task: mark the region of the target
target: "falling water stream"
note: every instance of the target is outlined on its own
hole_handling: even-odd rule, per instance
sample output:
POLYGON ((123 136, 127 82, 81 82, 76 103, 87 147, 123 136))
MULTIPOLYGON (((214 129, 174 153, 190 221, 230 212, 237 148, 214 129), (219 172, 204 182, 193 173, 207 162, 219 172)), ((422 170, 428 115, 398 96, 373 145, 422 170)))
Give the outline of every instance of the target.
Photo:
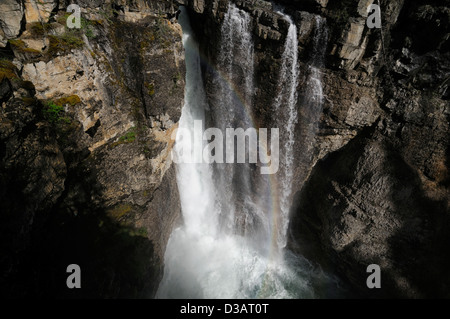
MULTIPOLYGON (((295 255, 285 249, 293 165, 294 130, 297 120, 297 91, 299 72, 297 46, 297 28, 288 15, 283 16, 290 24, 283 55, 279 83, 279 93, 273 102, 280 115, 278 125, 284 129, 280 151, 281 155, 280 173, 277 178, 261 175, 256 176, 259 188, 254 188, 255 175, 248 164, 176 164, 177 177, 184 223, 171 234, 165 253, 165 271, 156 298, 315 298, 329 294, 324 290, 335 288, 335 280, 300 256, 295 255), (274 187, 280 188, 278 197, 271 196, 274 187)), ((251 116, 245 110, 251 106, 254 91, 253 48, 251 29, 251 20, 248 14, 231 4, 223 20, 219 64, 222 76, 215 79, 217 97, 215 107, 208 107, 201 72, 199 50, 191 29, 187 12, 183 7, 179 20, 183 30, 183 42, 186 54, 186 77, 185 100, 179 127, 193 131, 196 119, 205 122, 205 110, 212 110, 215 125, 223 130, 228 127, 241 127, 245 129, 252 126, 251 116), (231 83, 238 84, 243 92, 239 96, 231 83)), ((191 141, 177 137, 175 152, 189 149, 191 141)), ((320 86, 318 72, 311 71, 311 81, 320 86)))
POLYGON ((277 243, 278 249, 283 249, 286 244, 286 235, 289 221, 290 197, 292 190, 293 172, 294 158, 293 149, 295 142, 295 126, 297 122, 297 90, 299 75, 298 44, 297 37, 297 27, 290 17, 280 12, 289 23, 289 27, 282 59, 281 71, 278 81, 278 94, 275 100, 274 110, 280 115, 276 118, 278 127, 286 127, 280 137, 284 142, 280 154, 281 159, 280 184, 281 191, 280 198, 280 214, 281 218, 280 226, 278 230, 277 243))

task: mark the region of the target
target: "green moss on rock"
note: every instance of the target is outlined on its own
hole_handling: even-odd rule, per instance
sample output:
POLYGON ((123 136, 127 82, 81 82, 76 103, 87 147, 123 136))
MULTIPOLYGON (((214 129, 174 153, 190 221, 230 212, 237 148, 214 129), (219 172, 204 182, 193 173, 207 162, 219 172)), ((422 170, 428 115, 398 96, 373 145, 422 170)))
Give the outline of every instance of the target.
POLYGON ((137 135, 135 126, 133 127, 124 135, 119 138, 119 140, 109 145, 111 146, 108 147, 113 148, 119 145, 124 144, 133 143, 136 139, 136 135, 137 135))
POLYGON ((155 93, 155 87, 153 83, 151 83, 145 82, 144 85, 147 88, 147 92, 149 96, 153 96, 155 93))
POLYGON ((74 106, 82 102, 78 95, 70 95, 72 96, 65 97, 55 100, 55 104, 63 106, 64 105, 69 105, 74 106))
POLYGON ((30 24, 29 23, 28 29, 33 37, 36 38, 41 38, 45 36, 48 32, 52 31, 54 27, 53 26, 51 23, 47 23, 35 22, 30 24))
POLYGON ((20 53, 39 54, 40 54, 40 51, 30 48, 27 47, 24 41, 17 39, 10 39, 12 40, 8 40, 8 41, 11 45, 13 48, 13 50, 16 50, 20 53))
POLYGON ((67 32, 60 36, 50 35, 49 38, 49 47, 47 53, 50 57, 58 56, 58 54, 62 54, 74 49, 80 48, 84 46, 84 42, 78 34, 70 32, 67 32))
POLYGON ((11 61, 7 60, 0 60, 0 81, 4 79, 2 78, 7 78, 10 79, 8 80, 19 79, 18 74, 17 76, 16 70, 17 70, 15 66, 11 61))
POLYGON ((121 204, 107 211, 107 215, 113 220, 115 221, 119 221, 124 217, 132 212, 133 210, 132 206, 128 204, 121 204))
POLYGON ((59 105, 52 101, 48 101, 44 106, 43 111, 44 116, 49 122, 54 123, 58 122, 61 118, 63 113, 64 113, 64 109, 62 105, 59 105))

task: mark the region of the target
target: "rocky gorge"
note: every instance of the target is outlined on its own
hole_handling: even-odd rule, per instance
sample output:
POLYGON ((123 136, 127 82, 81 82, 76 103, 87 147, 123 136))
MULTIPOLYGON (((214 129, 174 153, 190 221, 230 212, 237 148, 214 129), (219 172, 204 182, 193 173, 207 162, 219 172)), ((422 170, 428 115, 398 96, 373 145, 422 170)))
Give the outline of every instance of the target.
MULTIPOLYGON (((175 165, 171 162, 172 132, 177 128, 185 98, 185 60, 181 28, 177 20, 179 5, 187 8, 199 46, 205 93, 209 105, 220 106, 216 78, 222 67, 220 42, 230 3, 250 17, 254 63, 253 98, 247 111, 255 127, 277 127, 280 115, 272 100, 280 91, 285 43, 293 23, 296 27, 299 76, 296 85, 298 119, 293 126, 293 167, 290 191, 285 200, 290 203, 286 248, 307 258, 313 264, 340 277, 357 297, 449 297, 450 242, 449 179, 449 29, 450 7, 448 1, 378 1, 382 11, 382 29, 370 29, 365 25, 371 0, 347 0, 338 2, 323 0, 292 1, 234 0, 146 0, 70 1, 82 7, 82 29, 66 28, 68 1, 5 0, 0 3, 0 99, 2 106, 0 117, 0 236, 1 240, 0 283, 2 297, 117 298, 154 298, 164 272, 164 252, 173 229, 183 223, 175 165), (86 285, 80 290, 66 289, 66 265, 80 264, 86 285), (367 265, 381 265, 383 289, 369 290, 366 285, 367 265), (320 80, 320 94, 313 82, 320 80), (292 25, 284 16, 292 17, 292 25)), ((238 91, 246 86, 242 64, 233 63, 237 76, 229 79, 238 91)), ((220 113, 212 107, 206 110, 207 125, 220 127, 220 113)), ((250 178, 257 185, 256 172, 250 178)))

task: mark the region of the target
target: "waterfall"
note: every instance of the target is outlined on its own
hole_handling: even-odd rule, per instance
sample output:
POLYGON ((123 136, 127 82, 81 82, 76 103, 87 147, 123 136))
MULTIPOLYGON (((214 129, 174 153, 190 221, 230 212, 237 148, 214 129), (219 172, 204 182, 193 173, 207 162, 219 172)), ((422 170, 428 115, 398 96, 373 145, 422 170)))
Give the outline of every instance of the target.
POLYGON ((289 220, 290 198, 292 190, 294 155, 293 149, 295 141, 295 126, 297 123, 297 102, 298 98, 297 91, 299 72, 297 28, 295 24, 289 16, 279 12, 289 24, 289 27, 282 57, 282 61, 280 75, 278 81, 278 94, 275 100, 274 109, 277 114, 277 126, 285 128, 281 137, 284 142, 283 148, 280 152, 281 171, 279 175, 281 189, 280 200, 280 226, 278 230, 277 243, 279 251, 286 246, 286 236, 289 220))
POLYGON ((313 147, 315 143, 315 139, 319 128, 318 126, 322 112, 324 100, 322 78, 321 68, 323 68, 324 64, 328 35, 328 31, 326 23, 326 19, 316 14, 315 19, 315 28, 312 47, 308 64, 308 76, 306 82, 305 96, 302 102, 307 109, 308 125, 302 146, 305 150, 304 155, 310 161, 314 153, 313 147))
MULTIPOLYGON (((328 33, 326 25, 326 20, 320 16, 316 15, 315 20, 316 26, 313 39, 313 47, 309 67, 310 75, 307 82, 307 96, 310 97, 310 101, 313 105, 315 112, 320 115, 322 111, 323 101, 323 91, 322 78, 320 68, 324 68, 324 62, 328 33)), ((314 124, 318 124, 318 118, 315 118, 314 124)))
MULTIPOLYGON (((251 106, 254 89, 253 85, 254 61, 254 49, 251 31, 251 18, 249 14, 237 8, 234 4, 230 4, 221 27, 221 36, 219 56, 218 62, 221 69, 224 70, 226 82, 222 81, 221 86, 222 94, 230 99, 222 102, 232 105, 238 103, 236 95, 233 95, 234 87, 229 83, 234 83, 235 86, 243 86, 244 103, 251 106)), ((234 121, 228 117, 227 124, 232 125, 234 121)), ((236 115, 236 108, 232 107, 232 115, 236 115)))
MULTIPOLYGON (((221 37, 217 69, 219 73, 215 76, 214 83, 217 100, 214 104, 213 116, 214 120, 213 126, 218 128, 225 132, 226 128, 242 127, 244 130, 252 126, 249 115, 244 111, 251 106, 253 98, 254 56, 253 42, 251 32, 251 19, 249 14, 237 8, 234 4, 230 4, 223 21, 221 28, 221 37)), ((219 194, 217 203, 221 218, 221 228, 229 232, 235 232, 238 225, 242 225, 240 232, 245 233, 246 228, 241 220, 250 214, 235 213, 242 212, 244 208, 241 204, 246 201, 251 191, 249 171, 248 165, 218 164, 215 167, 215 174, 220 182, 216 184, 216 189, 219 194), (236 185, 240 185, 240 192, 235 191, 236 185)))
MULTIPOLYGON (((269 177, 253 173, 250 164, 226 164, 218 163, 214 165, 206 164, 176 164, 178 185, 184 224, 173 231, 168 242, 164 259, 165 264, 164 275, 157 293, 156 298, 310 298, 320 296, 314 287, 326 287, 327 283, 334 284, 334 280, 312 265, 304 258, 286 251, 282 258, 274 258, 273 250, 281 250, 285 244, 287 221, 287 207, 283 212, 283 222, 272 221, 271 190, 269 177)), ((196 121, 211 117, 214 126, 224 131, 229 127, 248 128, 252 126, 250 109, 252 105, 254 86, 254 55, 251 20, 249 14, 230 4, 222 24, 219 59, 214 85, 214 93, 208 106, 201 73, 199 49, 190 26, 187 11, 182 6, 179 21, 183 30, 183 44, 186 50, 186 77, 185 100, 179 127, 194 135, 196 121)), ((287 186, 292 180, 294 132, 297 116, 296 94, 298 79, 297 31, 294 23, 290 20, 291 25, 284 50, 282 71, 280 77, 280 94, 276 99, 279 112, 285 114, 283 122, 277 123, 286 127, 286 142, 283 147, 284 163, 282 176, 288 178, 287 186)), ((191 150, 190 141, 186 136, 177 135, 174 154, 191 150)), ((284 200, 288 202, 289 192, 282 183, 284 200)))

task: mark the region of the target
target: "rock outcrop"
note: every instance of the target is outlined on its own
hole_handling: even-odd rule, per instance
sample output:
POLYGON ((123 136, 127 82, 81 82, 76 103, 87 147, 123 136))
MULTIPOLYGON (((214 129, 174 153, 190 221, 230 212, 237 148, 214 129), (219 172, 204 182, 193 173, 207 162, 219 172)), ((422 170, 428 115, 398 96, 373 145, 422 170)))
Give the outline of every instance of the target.
MULTIPOLYGON (((347 110, 346 125, 364 127, 348 145, 324 157, 315 167, 304 187, 295 197, 290 230, 292 248, 320 261, 323 266, 336 270, 350 282, 362 297, 448 297, 448 270, 450 259, 447 250, 450 240, 447 230, 450 225, 448 174, 449 113, 450 107, 446 96, 449 61, 447 29, 438 27, 439 21, 449 21, 449 7, 433 7, 420 2, 408 6, 391 2, 385 12, 385 26, 373 40, 369 38, 365 53, 357 66, 346 62, 339 65, 347 70, 348 81, 373 87, 372 99, 379 106, 369 121, 356 125, 351 119, 362 120, 368 107, 347 110), (365 286, 366 268, 371 263, 380 265, 382 272, 382 290, 370 290, 365 286), (434 35, 429 42, 422 37, 425 33, 434 35), (410 25, 418 25, 420 29, 411 29, 410 25), (423 43, 429 43, 425 49, 423 43), (357 80, 351 80, 356 75, 357 80)), ((354 98, 360 101, 366 98, 366 94, 359 94, 354 98)), ((346 91, 340 88, 340 97, 346 91)))
POLYGON ((58 5, 58 1, 54 0, 25 0, 24 6, 25 8, 25 17, 26 23, 35 23, 33 22, 47 23, 53 11, 58 5))
MULTIPOLYGON (((448 296, 448 272, 449 256, 445 249, 450 243, 446 230, 449 226, 448 183, 448 142, 449 136, 448 71, 449 67, 448 42, 449 6, 438 2, 432 5, 420 1, 407 5, 402 1, 380 1, 382 13, 382 29, 369 29, 366 24, 367 9, 374 1, 351 0, 339 2, 319 1, 278 1, 297 24, 301 64, 299 92, 299 120, 296 130, 295 158, 297 165, 295 179, 289 247, 345 278, 359 295, 369 297, 413 297, 448 296), (325 64, 320 70, 324 98, 323 109, 318 118, 311 106, 307 84, 314 53, 314 39, 318 18, 326 20, 328 36, 326 41, 325 64), (375 262, 382 266, 383 289, 377 291, 369 290, 366 285, 366 267, 375 262), (423 273, 436 274, 425 279, 423 273)), ((275 122, 272 102, 277 90, 277 80, 288 24, 269 1, 231 1, 251 15, 255 49, 255 100, 251 107, 256 126, 272 127, 275 122)), ((204 67, 206 90, 214 106, 214 72, 207 65, 217 65, 221 23, 230 1, 184 1, 190 8, 201 49, 208 61, 204 67)))
POLYGON ((17 37, 20 33, 23 19, 24 11, 22 3, 16 0, 5 0, 0 3, 0 46, 3 47, 7 45, 7 40, 17 37))
POLYGON ((177 126, 183 104, 185 68, 180 27, 173 18, 177 7, 170 1, 148 1, 78 2, 82 7, 82 28, 71 30, 66 27, 66 4, 56 1, 26 1, 23 8, 21 2, 11 1, 5 10, 6 20, 0 17, 7 42, 0 65, 1 77, 0 146, 1 224, 1 294, 11 297, 27 297, 140 298, 153 296, 162 276, 165 247, 172 229, 180 220, 180 205, 174 169, 171 162, 172 132, 177 126), (83 278, 83 291, 70 290, 65 287, 67 266, 73 263, 80 264, 83 278))

